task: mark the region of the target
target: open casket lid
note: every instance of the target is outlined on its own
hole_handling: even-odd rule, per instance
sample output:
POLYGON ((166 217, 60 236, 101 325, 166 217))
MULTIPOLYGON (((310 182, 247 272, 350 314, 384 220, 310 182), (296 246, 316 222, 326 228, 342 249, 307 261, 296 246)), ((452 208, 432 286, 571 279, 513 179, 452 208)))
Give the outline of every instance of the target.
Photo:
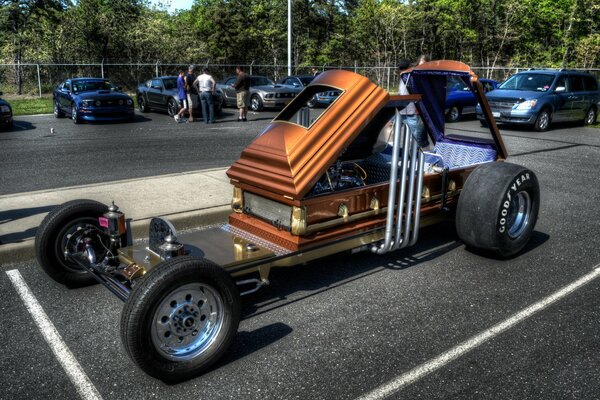
POLYGON ((330 70, 320 74, 278 115, 254 141, 243 150, 240 157, 226 172, 233 184, 237 182, 263 189, 271 193, 281 195, 293 200, 302 199, 322 176, 329 166, 333 164, 367 124, 388 101, 390 94, 363 76, 346 70, 330 70), (303 104, 314 95, 315 91, 342 91, 330 106, 307 127, 294 122, 293 117, 303 104))
POLYGON ((508 154, 488 104, 483 88, 476 75, 467 64, 458 61, 448 60, 439 60, 424 63, 411 69, 402 72, 401 76, 411 94, 422 94, 422 101, 416 105, 423 120, 435 142, 442 142, 446 140, 445 116, 447 78, 452 76, 460 78, 474 95, 480 105, 490 131, 494 146, 500 158, 505 159, 508 154))

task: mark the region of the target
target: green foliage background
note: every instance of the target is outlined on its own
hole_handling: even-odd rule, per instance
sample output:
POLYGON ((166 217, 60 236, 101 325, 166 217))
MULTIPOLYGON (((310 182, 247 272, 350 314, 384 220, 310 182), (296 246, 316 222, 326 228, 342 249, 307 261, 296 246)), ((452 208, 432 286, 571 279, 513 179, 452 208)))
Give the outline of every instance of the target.
MULTIPOLYGON (((394 65, 403 57, 414 61, 421 53, 431 59, 459 59, 473 66, 529 66, 598 68, 600 61, 600 1, 593 0, 293 0, 293 64, 299 68, 315 65, 354 65, 385 66, 394 65)), ((196 0, 191 10, 170 14, 162 6, 153 6, 146 0, 0 0, 0 60, 4 63, 150 63, 156 62, 185 64, 191 61, 215 64, 285 64, 287 60, 287 0, 196 0)))

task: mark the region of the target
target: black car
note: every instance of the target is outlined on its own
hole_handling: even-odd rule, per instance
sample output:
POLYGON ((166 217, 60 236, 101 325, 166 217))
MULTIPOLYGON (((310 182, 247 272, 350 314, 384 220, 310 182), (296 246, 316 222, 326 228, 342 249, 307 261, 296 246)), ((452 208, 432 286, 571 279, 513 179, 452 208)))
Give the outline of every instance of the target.
POLYGON ((70 114, 72 121, 77 124, 83 121, 120 121, 125 120, 130 121, 135 118, 134 107, 134 103, 130 96, 120 92, 120 88, 112 84, 107 80, 103 78, 73 78, 65 81, 58 85, 53 95, 54 107, 54 114, 56 118, 62 117, 66 114, 70 114))
MULTIPOLYGON (((6 128, 10 130, 13 128, 13 118, 12 109, 10 105, 6 100, 0 99, 0 127, 6 128)), ((0 91, 0 96, 4 95, 0 91)))
MULTIPOLYGON (((153 110, 157 110, 166 111, 170 117, 178 113, 179 109, 179 99, 177 87, 177 76, 163 76, 150 79, 138 86, 136 94, 139 111, 143 113, 153 110)), ((218 90, 214 96, 214 105, 215 115, 220 115, 223 107, 223 97, 218 90)), ((197 103, 197 111, 201 116, 202 112, 199 100, 197 103)))

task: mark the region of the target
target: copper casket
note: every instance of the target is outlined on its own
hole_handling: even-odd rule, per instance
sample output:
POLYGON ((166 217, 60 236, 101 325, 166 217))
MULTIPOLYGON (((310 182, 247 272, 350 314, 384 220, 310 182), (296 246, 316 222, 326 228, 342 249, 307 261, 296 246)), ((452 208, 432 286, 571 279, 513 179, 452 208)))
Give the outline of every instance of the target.
POLYGON ((466 82, 484 108, 489 111, 480 83, 467 65, 457 62, 443 61, 427 63, 405 73, 403 77, 412 95, 392 96, 367 78, 352 72, 341 70, 327 71, 316 77, 266 128, 244 151, 227 172, 234 190, 229 224, 293 251, 304 250, 316 245, 342 239, 385 226, 390 174, 389 135, 395 120, 409 103, 415 103, 433 147, 426 151, 426 170, 424 174, 421 206, 422 224, 439 211, 453 206, 467 176, 479 163, 505 159, 506 152, 494 122, 490 121, 491 137, 461 137, 446 134, 443 121, 446 77, 456 75, 466 82), (306 106, 313 97, 325 92, 339 95, 326 109, 311 109, 306 106), (451 162, 445 155, 463 152, 461 163, 451 162))

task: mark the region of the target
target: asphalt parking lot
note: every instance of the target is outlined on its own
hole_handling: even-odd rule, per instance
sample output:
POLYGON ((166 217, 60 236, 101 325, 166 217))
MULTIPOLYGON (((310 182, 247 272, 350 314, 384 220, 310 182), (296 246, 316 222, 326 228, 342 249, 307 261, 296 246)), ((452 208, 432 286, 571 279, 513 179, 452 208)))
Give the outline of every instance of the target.
MULTIPOLYGON (((1 398, 75 398, 136 399, 161 398, 234 399, 351 399, 359 398, 432 399, 585 399, 600 397, 600 250, 599 212, 595 203, 600 196, 600 129, 561 125, 547 133, 509 129, 502 130, 512 160, 537 172, 543 201, 533 240, 519 257, 505 261, 486 258, 467 251, 456 236, 452 220, 421 230, 417 246, 383 256, 362 253, 355 255, 340 254, 297 267, 272 271, 270 286, 243 299, 243 319, 233 347, 210 373, 177 385, 167 385, 140 372, 127 357, 120 342, 119 322, 122 303, 99 285, 70 291, 46 277, 34 260, 14 265, 4 259, 0 268, 0 337, 4 339, 0 393, 1 398), (60 336, 59 340, 70 352, 87 380, 74 380, 61 365, 43 335, 54 328, 60 336), (39 327, 34 321, 42 311, 27 308, 8 272, 17 270, 52 325, 39 327)), ((480 131, 478 121, 466 121, 451 126, 457 131, 480 131)))

